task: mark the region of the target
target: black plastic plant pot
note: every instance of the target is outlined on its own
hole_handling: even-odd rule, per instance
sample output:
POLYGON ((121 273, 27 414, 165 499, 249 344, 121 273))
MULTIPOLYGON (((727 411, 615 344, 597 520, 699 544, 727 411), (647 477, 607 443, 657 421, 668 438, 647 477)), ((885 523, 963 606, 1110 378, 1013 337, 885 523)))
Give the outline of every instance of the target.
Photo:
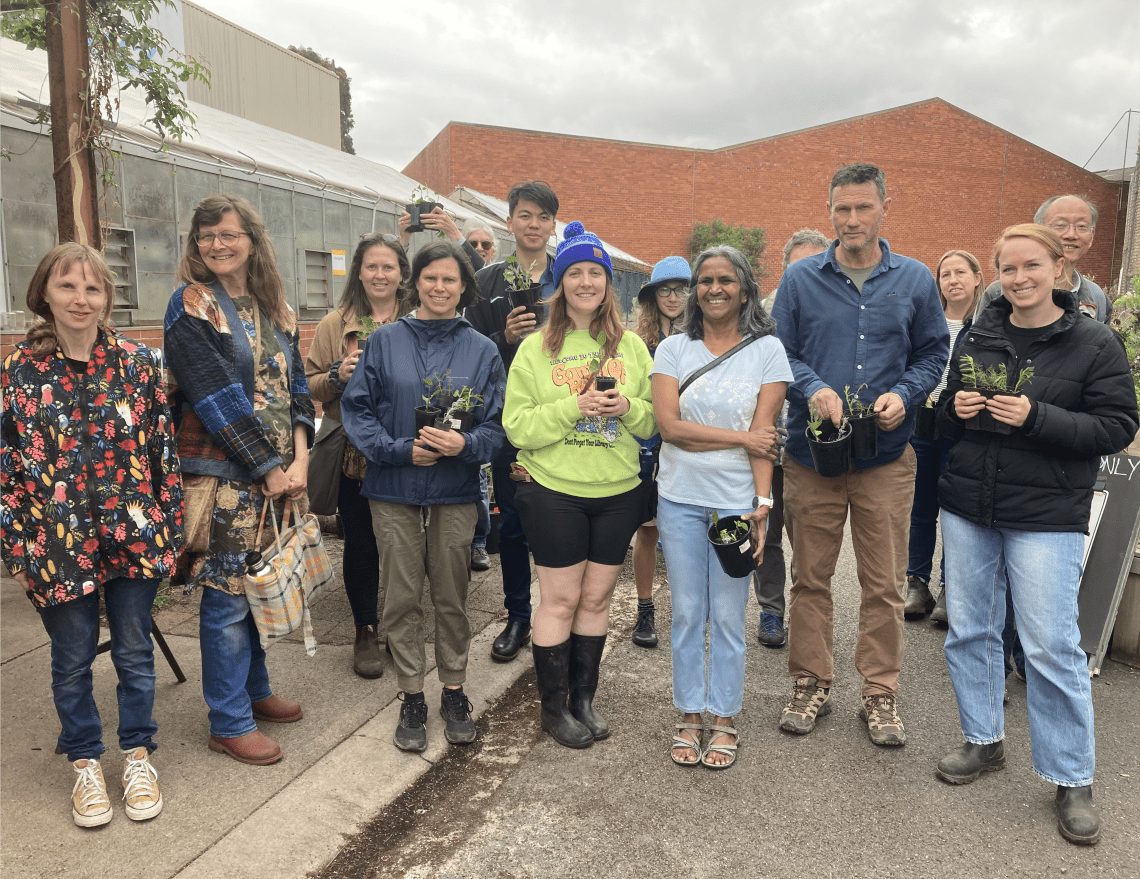
MULTIPOLYGON (((418 437, 420 430, 425 427, 435 427, 437 418, 441 415, 441 410, 435 407, 416 407, 414 411, 416 436, 418 437)), ((425 447, 432 451, 436 451, 429 447, 425 447)))
POLYGON ((936 420, 936 409, 925 406, 917 408, 915 415, 914 430, 913 436, 918 439, 934 441, 937 437, 936 420))
POLYGON ((449 422, 441 416, 437 420, 437 425, 442 429, 446 429, 457 430, 463 432, 470 432, 474 426, 475 420, 475 416, 473 411, 460 411, 452 414, 449 422), (446 427, 440 426, 446 423, 446 427))
POLYGON ((726 575, 733 578, 741 578, 750 576, 756 567, 751 540, 751 529, 729 544, 720 542, 720 530, 726 530, 733 533, 737 523, 743 521, 739 515, 721 516, 716 524, 710 524, 706 536, 713 546, 720 564, 726 575))
POLYGON ((425 231, 425 228, 420 221, 420 204, 406 204, 405 207, 410 216, 410 224, 407 230, 409 233, 413 233, 425 231))
POLYGON ((542 290, 541 285, 532 283, 531 287, 520 290, 513 290, 509 291, 509 299, 512 309, 521 306, 533 306, 541 304, 541 294, 542 290))
POLYGON ((815 468, 821 477, 836 477, 848 474, 853 461, 851 449, 851 429, 848 425, 839 430, 829 421, 825 421, 820 428, 820 438, 816 439, 812 434, 809 426, 805 432, 815 468))
MULTIPOLYGON (((1012 430, 1012 425, 999 421, 986 409, 982 409, 976 416, 964 422, 964 426, 968 429, 998 433, 1002 435, 1009 435, 1012 430)), ((977 389, 978 393, 989 399, 999 395, 1008 396, 1019 396, 1006 391, 998 391, 977 389)))
POLYGON ((616 386, 616 377, 598 375, 595 380, 595 388, 599 391, 603 392, 614 389, 616 386))
POLYGON ((547 306, 543 303, 533 303, 526 306, 527 313, 534 315, 536 320, 535 329, 541 328, 545 324, 547 317, 547 306))
POLYGON ((851 430, 851 448, 853 457, 857 460, 869 460, 877 457, 878 451, 877 444, 878 432, 877 415, 873 413, 856 415, 849 415, 848 420, 851 430))

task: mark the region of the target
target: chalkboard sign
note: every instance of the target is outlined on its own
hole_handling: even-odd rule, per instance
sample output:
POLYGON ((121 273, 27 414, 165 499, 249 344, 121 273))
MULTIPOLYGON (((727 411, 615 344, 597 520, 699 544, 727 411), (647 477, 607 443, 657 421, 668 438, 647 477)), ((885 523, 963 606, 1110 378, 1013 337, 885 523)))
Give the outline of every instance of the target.
POLYGON ((1102 458, 1089 532, 1092 537, 1080 586, 1078 601, 1081 647, 1089 657, 1089 669, 1092 674, 1098 674, 1107 649, 1140 532, 1140 458, 1118 454, 1102 458))

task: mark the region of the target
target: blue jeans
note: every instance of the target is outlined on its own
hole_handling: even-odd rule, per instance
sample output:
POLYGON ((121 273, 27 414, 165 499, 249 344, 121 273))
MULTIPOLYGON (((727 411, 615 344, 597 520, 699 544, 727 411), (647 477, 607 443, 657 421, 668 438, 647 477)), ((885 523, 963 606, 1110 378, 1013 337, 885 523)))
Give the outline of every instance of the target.
POLYGON ((472 548, 485 548, 491 526, 488 487, 488 472, 486 468, 481 466, 479 471, 480 491, 481 497, 476 503, 477 518, 473 538, 471 544, 472 548))
POLYGON ((239 737, 257 729, 252 712, 252 703, 272 696, 265 660, 265 652, 261 647, 257 629, 244 594, 235 595, 209 587, 202 587, 200 610, 200 643, 202 655, 202 681, 204 698, 209 708, 210 733, 221 738, 239 737))
POLYGON ((1034 771, 1051 783, 1066 786, 1091 785, 1095 764, 1094 715, 1086 656, 1080 647, 1077 606, 1084 538, 1080 532, 1032 532, 1001 528, 990 530, 943 510, 942 522, 948 574, 954 587, 948 594, 949 631, 944 647, 966 741, 986 745, 1004 738, 1003 702, 1005 670, 1000 634, 1005 620, 1007 581, 1012 594, 1018 630, 1025 650, 1028 713, 1034 771))
MULTIPOLYGON (((929 440, 911 437, 910 443, 916 455, 916 472, 914 496, 911 511, 909 539, 909 554, 907 576, 917 576, 928 582, 931 580, 939 510, 938 491, 938 481, 945 467, 953 442, 945 439, 929 440)), ((944 555, 941 563, 940 582, 945 586, 945 560, 944 555)))
MULTIPOLYGON (((725 574, 707 537, 712 508, 676 503, 660 496, 658 507, 658 522, 668 575, 672 605, 671 631, 674 705, 684 713, 708 712, 715 716, 732 717, 741 710, 743 699, 746 643, 745 636, 745 615, 750 589, 751 577, 732 578, 725 574), (709 641, 706 667, 706 627, 709 641)), ((741 515, 751 509, 719 509, 719 515, 741 515)))
POLYGON ((499 530, 499 554, 503 580, 504 604, 510 620, 530 623, 532 610, 531 601, 531 583, 530 550, 514 500, 517 483, 509 477, 511 463, 516 460, 517 450, 507 444, 503 447, 492 463, 492 476, 496 501, 500 511, 499 530))
MULTIPOLYGON (((99 631, 99 600, 97 591, 77 599, 39 610, 40 618, 51 641, 51 666, 53 699, 62 728, 58 741, 60 751, 66 752, 70 761, 100 757, 104 752, 101 719, 93 697, 91 665, 96 655, 99 631)), ((103 589, 111 638, 111 657, 118 677, 117 696, 119 716, 118 735, 120 750, 131 750, 144 745, 150 752, 157 748, 152 739, 158 728, 152 718, 155 681, 151 611, 158 585, 158 580, 135 580, 117 578, 104 583, 103 589)))

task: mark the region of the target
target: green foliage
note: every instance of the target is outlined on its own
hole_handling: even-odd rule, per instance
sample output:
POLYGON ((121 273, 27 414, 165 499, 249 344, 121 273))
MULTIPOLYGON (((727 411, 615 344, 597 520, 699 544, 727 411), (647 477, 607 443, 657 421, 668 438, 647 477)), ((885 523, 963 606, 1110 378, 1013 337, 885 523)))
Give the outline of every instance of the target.
POLYGON ((1138 401, 1140 401, 1140 275, 1136 275, 1131 282, 1133 292, 1116 299, 1113 304, 1112 326, 1120 334, 1125 346, 1133 379, 1138 401))
POLYGON ((750 526, 748 522, 743 520, 738 519, 734 526, 731 530, 727 528, 719 528, 719 514, 714 510, 711 515, 711 522, 714 530, 718 538, 718 542, 725 545, 733 544, 748 533, 750 526))
POLYGON ((428 393, 422 397, 425 407, 448 408, 443 417, 449 419, 457 413, 470 411, 484 403, 483 396, 474 393, 472 388, 465 386, 455 389, 448 370, 441 378, 438 374, 422 379, 428 393))
POLYGON ((364 315, 359 318, 364 329, 355 333, 359 341, 365 341, 379 326, 370 315, 364 315))
POLYGON ((507 283, 508 290, 517 292, 530 289, 532 285, 531 273, 537 264, 537 259, 533 261, 530 267, 525 269, 520 265, 517 256, 513 254, 505 259, 504 278, 507 283))
POLYGON ((820 440, 823 417, 820 411, 813 401, 809 406, 808 427, 812 435, 816 440, 820 440))
POLYGON ((700 252, 714 245, 731 245, 744 253, 758 279, 765 274, 759 262, 766 248, 766 235, 763 227, 748 227, 741 224, 730 224, 719 218, 708 222, 694 224, 688 243, 690 259, 695 258, 700 252))
POLYGON ((859 386, 853 393, 849 385, 845 386, 845 397, 848 412, 853 416, 861 416, 873 414, 874 410, 873 404, 863 404, 859 398, 859 394, 868 386, 864 383, 859 386))
POLYGON ((353 140, 350 132, 354 126, 350 85, 351 79, 343 68, 337 66, 335 60, 324 58, 311 48, 294 46, 290 45, 289 50, 333 72, 339 78, 340 100, 340 128, 342 147, 342 151, 351 154, 355 154, 353 140))
POLYGON ((1011 394, 1019 394, 1023 385, 1032 379, 1035 369, 1031 366, 1021 369, 1013 389, 1008 388, 1008 380, 1007 369, 1004 363, 994 367, 980 368, 971 355, 961 355, 960 361, 963 384, 965 388, 993 391, 1011 394))
MULTIPOLYGON (((85 96, 91 116, 90 145, 106 149, 104 130, 106 123, 114 121, 119 105, 117 94, 121 89, 134 87, 142 91, 152 114, 150 121, 161 136, 180 141, 193 130, 194 119, 180 85, 196 79, 209 85, 209 71, 195 59, 173 50, 162 33, 146 23, 161 5, 175 8, 174 0, 93 0, 88 5, 88 35, 91 90, 85 96)), ((46 8, 53 5, 49 0, 29 0, 22 10, 4 13, 0 33, 31 48, 46 49, 46 8)), ((45 110, 38 121, 42 124, 51 123, 45 110)))

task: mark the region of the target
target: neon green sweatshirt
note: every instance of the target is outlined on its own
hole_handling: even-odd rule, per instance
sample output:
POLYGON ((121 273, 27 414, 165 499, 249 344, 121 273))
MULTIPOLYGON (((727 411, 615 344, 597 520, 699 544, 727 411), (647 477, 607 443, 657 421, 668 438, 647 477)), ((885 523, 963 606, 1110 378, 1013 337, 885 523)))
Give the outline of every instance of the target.
POLYGON ((576 399, 601 354, 601 347, 584 329, 568 332, 562 350, 552 358, 542 348, 542 334, 537 332, 526 338, 517 350, 509 372, 502 423, 510 442, 520 450, 518 460, 539 484, 551 490, 579 497, 608 497, 630 491, 639 484, 639 445, 636 438, 648 438, 656 433, 651 399, 650 376, 653 361, 643 341, 634 332, 624 332, 615 357, 602 366, 602 374, 616 377, 618 391, 630 401, 630 411, 623 416, 606 418, 582 416, 576 399))

